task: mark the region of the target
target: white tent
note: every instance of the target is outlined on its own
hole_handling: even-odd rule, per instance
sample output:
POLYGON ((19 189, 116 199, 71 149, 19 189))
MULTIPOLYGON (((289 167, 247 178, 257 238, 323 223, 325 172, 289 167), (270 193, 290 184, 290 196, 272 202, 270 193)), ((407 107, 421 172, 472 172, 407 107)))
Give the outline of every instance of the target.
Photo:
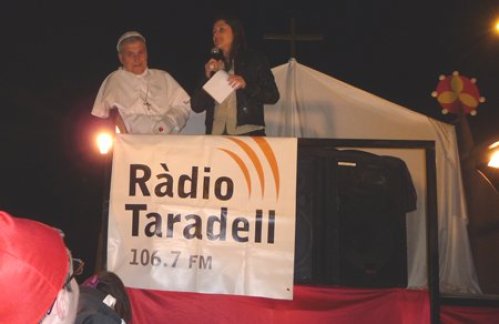
MULTIPOLYGON (((439 224, 440 288, 443 293, 481 293, 473 264, 466 227, 467 219, 465 200, 460 171, 455 131, 453 126, 440 122, 383 99, 300 64, 292 58, 288 63, 272 68, 281 97, 278 104, 267 106, 265 114, 267 135, 307 138, 422 140, 435 141, 436 154, 438 220, 439 224)), ((427 275, 425 225, 425 173, 422 153, 407 150, 393 149, 368 149, 373 153, 400 157, 405 161, 410 171, 418 195, 417 210, 407 214, 408 266, 408 288, 423 288, 427 286, 427 275)), ((183 132, 185 134, 199 134, 204 132, 204 114, 194 114, 183 132)))

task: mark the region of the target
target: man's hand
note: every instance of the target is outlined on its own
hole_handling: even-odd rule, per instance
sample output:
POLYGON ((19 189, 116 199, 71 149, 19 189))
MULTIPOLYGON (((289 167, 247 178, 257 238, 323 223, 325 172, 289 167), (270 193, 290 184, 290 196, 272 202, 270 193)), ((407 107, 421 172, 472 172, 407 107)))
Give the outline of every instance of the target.
POLYGON ((163 120, 156 122, 154 128, 153 133, 156 134, 168 134, 177 133, 178 129, 176 128, 174 123, 168 118, 164 118, 163 120))

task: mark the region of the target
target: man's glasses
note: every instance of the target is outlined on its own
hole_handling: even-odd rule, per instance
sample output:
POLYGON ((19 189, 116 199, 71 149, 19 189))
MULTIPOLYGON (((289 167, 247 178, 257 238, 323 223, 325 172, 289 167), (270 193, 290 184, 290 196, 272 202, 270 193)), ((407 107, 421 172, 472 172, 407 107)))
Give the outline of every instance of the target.
POLYGON ((78 276, 82 274, 84 270, 84 265, 85 265, 84 261, 78 258, 73 258, 72 261, 72 272, 71 274, 66 281, 64 286, 68 286, 70 284, 71 280, 78 276))
MULTIPOLYGON (((71 291, 70 283, 75 277, 80 275, 83 273, 84 267, 84 261, 78 258, 71 258, 71 263, 69 275, 61 289, 67 289, 71 291)), ((58 298, 56 297, 47 312, 45 316, 49 315, 51 313, 54 306, 55 302, 58 298)))

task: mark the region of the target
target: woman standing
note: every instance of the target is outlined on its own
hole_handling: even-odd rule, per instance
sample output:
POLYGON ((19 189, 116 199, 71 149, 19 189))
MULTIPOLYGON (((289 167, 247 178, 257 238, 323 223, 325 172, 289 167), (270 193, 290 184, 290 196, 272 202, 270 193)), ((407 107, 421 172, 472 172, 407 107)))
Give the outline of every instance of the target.
POLYGON ((279 93, 272 73, 266 57, 259 53, 246 47, 244 30, 240 21, 233 18, 224 17, 216 20, 213 26, 213 44, 224 56, 219 58, 213 57, 208 60, 204 66, 206 80, 219 70, 223 69, 229 73, 228 83, 235 89, 220 105, 212 97, 201 88, 195 91, 191 99, 191 107, 193 111, 198 112, 206 111, 206 134, 221 135, 240 135, 265 136, 264 104, 275 104, 279 98, 279 93))

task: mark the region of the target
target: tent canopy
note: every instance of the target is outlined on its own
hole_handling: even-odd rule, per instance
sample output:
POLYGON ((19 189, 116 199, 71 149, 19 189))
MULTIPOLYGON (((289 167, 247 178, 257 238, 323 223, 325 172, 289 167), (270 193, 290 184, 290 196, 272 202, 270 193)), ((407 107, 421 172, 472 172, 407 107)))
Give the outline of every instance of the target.
MULTIPOLYGON (((438 216, 439 227, 440 288, 443 293, 461 293, 476 294, 481 293, 473 264, 466 227, 467 223, 466 207, 461 177, 455 130, 453 126, 438 121, 381 98, 298 63, 292 58, 288 63, 272 68, 281 98, 275 105, 268 105, 265 110, 266 130, 268 136, 276 136, 307 138, 366 139, 401 140, 435 140, 436 156, 438 216)), ((418 195, 417 210, 407 214, 408 265, 408 288, 427 288, 427 281, 425 219, 426 189, 424 165, 421 152, 410 152, 398 149, 376 150, 369 149, 372 153, 396 156, 404 160, 409 168, 418 195)), ((204 114, 193 114, 183 132, 185 134, 204 134, 204 114)))

